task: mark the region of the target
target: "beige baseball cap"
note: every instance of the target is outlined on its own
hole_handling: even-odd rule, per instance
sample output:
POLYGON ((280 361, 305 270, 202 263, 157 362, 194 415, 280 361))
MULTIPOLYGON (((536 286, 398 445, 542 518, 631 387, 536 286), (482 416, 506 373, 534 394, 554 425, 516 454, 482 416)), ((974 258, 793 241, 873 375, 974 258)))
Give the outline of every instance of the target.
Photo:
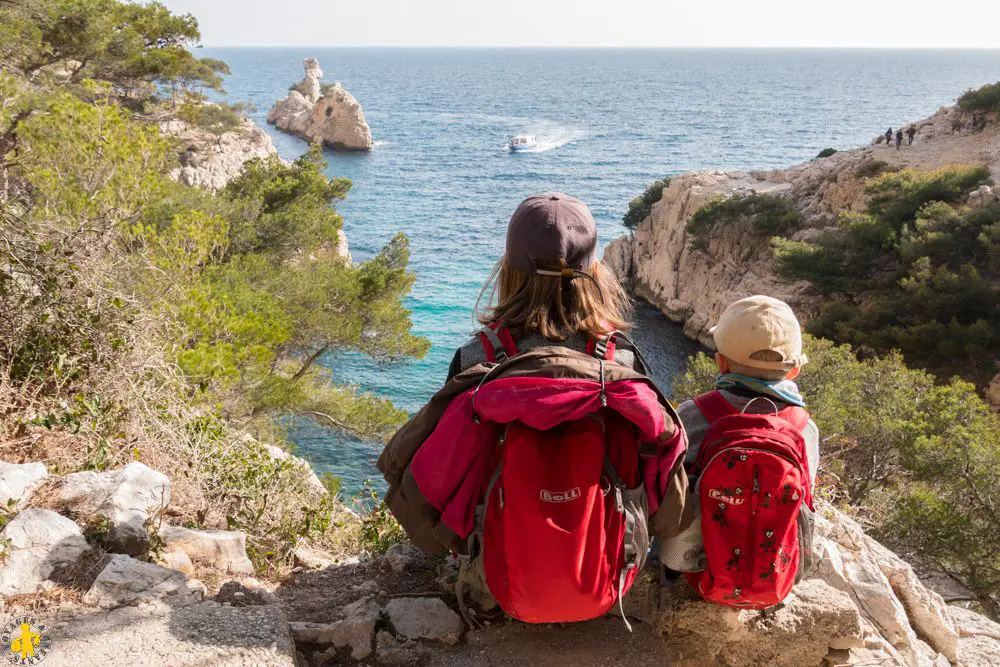
POLYGON ((721 316, 718 324, 708 332, 713 335, 717 350, 723 355, 734 362, 753 368, 788 371, 801 366, 808 361, 802 350, 802 337, 800 324, 792 310, 785 302, 768 296, 754 295, 740 300, 728 306, 721 316))

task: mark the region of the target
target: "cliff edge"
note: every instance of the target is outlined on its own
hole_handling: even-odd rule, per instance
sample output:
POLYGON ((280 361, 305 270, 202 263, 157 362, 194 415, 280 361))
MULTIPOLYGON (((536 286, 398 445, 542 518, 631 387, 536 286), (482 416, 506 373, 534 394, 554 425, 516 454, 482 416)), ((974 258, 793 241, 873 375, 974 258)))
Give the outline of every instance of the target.
POLYGON ((286 99, 276 102, 267 117, 267 122, 273 124, 280 130, 294 134, 313 143, 319 143, 334 149, 357 151, 370 151, 373 145, 372 135, 360 103, 338 82, 322 87, 319 80, 324 76, 317 59, 309 58, 304 61, 305 77, 301 82, 293 86, 286 99))
MULTIPOLYGON (((956 107, 945 107, 929 118, 913 124, 916 131, 915 141, 899 150, 876 139, 868 146, 839 152, 785 169, 752 171, 706 171, 673 176, 650 215, 640 222, 632 235, 615 240, 605 249, 604 260, 635 295, 658 307, 669 318, 683 325, 686 335, 709 347, 714 347, 708 331, 728 303, 754 293, 766 293, 787 301, 807 319, 816 314, 820 300, 807 283, 788 281, 778 276, 769 238, 753 233, 749 222, 736 220, 714 229, 701 249, 693 247, 687 226, 695 212, 712 199, 750 192, 785 197, 803 217, 790 239, 809 242, 826 229, 834 226, 840 211, 863 212, 868 200, 863 185, 873 166, 886 170, 913 168, 923 171, 956 164, 987 165, 994 181, 1000 180, 1000 123, 986 115, 964 112, 956 107)), ((1000 201, 1000 186, 985 186, 970 194, 965 204, 976 207, 1000 201)), ((1000 375, 988 392, 1000 405, 1000 375)))

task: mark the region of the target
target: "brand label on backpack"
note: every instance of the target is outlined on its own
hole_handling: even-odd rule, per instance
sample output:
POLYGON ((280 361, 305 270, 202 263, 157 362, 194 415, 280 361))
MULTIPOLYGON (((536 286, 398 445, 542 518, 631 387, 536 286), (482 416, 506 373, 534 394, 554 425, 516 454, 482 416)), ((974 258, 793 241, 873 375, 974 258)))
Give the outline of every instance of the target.
POLYGON ((721 491, 717 489, 711 489, 708 494, 710 498, 718 500, 736 506, 741 505, 745 502, 743 498, 739 498, 725 494, 721 491))
POLYGON ((545 502, 556 503, 563 503, 572 501, 583 496, 580 487, 575 487, 567 491, 561 492, 552 492, 544 489, 540 491, 540 499, 545 502))

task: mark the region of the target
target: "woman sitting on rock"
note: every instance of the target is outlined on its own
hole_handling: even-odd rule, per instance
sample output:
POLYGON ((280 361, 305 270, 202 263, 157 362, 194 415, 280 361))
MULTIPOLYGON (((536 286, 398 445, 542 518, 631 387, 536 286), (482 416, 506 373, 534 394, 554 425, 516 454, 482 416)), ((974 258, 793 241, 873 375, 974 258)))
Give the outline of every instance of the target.
POLYGON ((479 316, 483 328, 455 353, 446 385, 391 440, 378 463, 390 486, 385 500, 414 543, 430 553, 451 550, 464 556, 458 590, 468 584, 481 605, 489 607, 495 601, 510 615, 528 622, 569 622, 599 617, 620 601, 647 557, 650 531, 665 540, 687 527, 694 511, 683 512, 687 480, 682 463, 687 441, 674 409, 652 383, 636 346, 620 331, 628 329, 627 298, 612 274, 596 261, 597 230, 589 209, 577 199, 557 192, 531 196, 518 207, 509 223, 505 252, 484 289, 489 305, 479 316))

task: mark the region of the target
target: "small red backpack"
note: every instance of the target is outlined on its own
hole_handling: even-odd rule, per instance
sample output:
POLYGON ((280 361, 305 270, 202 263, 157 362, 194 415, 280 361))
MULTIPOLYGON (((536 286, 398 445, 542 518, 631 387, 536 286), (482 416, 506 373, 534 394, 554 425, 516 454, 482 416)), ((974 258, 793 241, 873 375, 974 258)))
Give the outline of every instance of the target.
MULTIPOLYGON (((498 426, 499 438, 485 486, 470 550, 474 557, 480 552, 486 584, 502 609, 510 616, 529 623, 573 622, 593 619, 607 613, 626 594, 646 559, 649 543, 647 523, 648 501, 641 477, 638 439, 635 427, 617 413, 603 408, 585 418, 562 423, 551 430, 539 431, 518 422, 498 426)), ((505 329, 481 331, 488 361, 502 361, 517 354, 513 339, 505 329)), ((614 359, 614 341, 607 339, 590 345, 587 352, 602 360, 614 359)))
POLYGON ((811 542, 811 528, 801 510, 803 502, 812 511, 812 496, 806 445, 802 432, 809 420, 809 414, 801 407, 790 406, 774 414, 742 414, 716 390, 694 398, 695 404, 710 423, 692 471, 701 508, 701 528, 707 565, 706 570, 688 575, 693 586, 707 600, 721 605, 751 609, 766 609, 781 603, 791 590, 802 568, 800 560, 809 558, 808 546, 811 542))

